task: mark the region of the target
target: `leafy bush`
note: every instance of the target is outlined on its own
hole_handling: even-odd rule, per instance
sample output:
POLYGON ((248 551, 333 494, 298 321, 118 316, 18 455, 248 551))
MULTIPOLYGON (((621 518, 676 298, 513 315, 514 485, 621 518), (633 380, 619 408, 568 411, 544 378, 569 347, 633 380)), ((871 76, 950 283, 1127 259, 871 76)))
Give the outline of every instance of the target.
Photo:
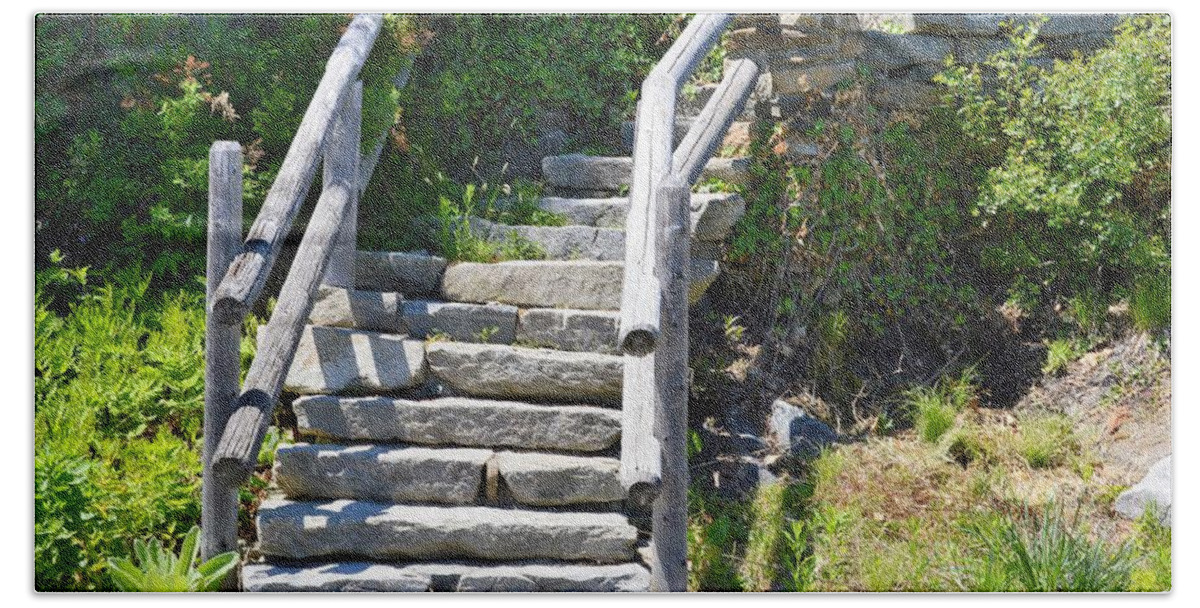
MULTIPOLYGON (((49 250, 61 249, 78 264, 102 268, 142 264, 162 287, 185 286, 203 270, 208 147, 216 138, 240 141, 245 149, 246 216, 253 217, 284 156, 347 17, 343 15, 99 15, 87 16, 39 15, 36 24, 35 92, 36 158, 36 264, 45 269, 49 250)), ((370 141, 395 120, 396 103, 391 80, 409 57, 404 47, 411 44, 410 23, 389 17, 364 68, 364 136, 370 141)))
POLYGON ((1166 14, 1129 18, 1118 27, 1113 43, 1089 57, 1079 57, 1044 67, 1036 61, 1043 47, 1036 43, 1039 23, 1012 27, 1011 47, 994 54, 981 66, 953 65, 936 78, 946 87, 946 100, 957 109, 957 119, 974 152, 967 160, 989 167, 980 185, 974 212, 986 234, 981 261, 998 282, 1006 282, 1012 299, 1028 310, 1098 288, 1110 298, 1128 293, 1136 277, 1143 274, 1160 275, 1169 269, 1171 128, 1171 27, 1166 14))
POLYGON ((184 537, 179 556, 162 546, 157 538, 146 542, 140 539, 134 539, 134 554, 139 562, 135 565, 129 558, 110 559, 108 563, 110 575, 120 591, 157 592, 190 592, 218 590, 226 577, 237 565, 239 556, 236 551, 222 553, 202 563, 197 563, 200 551, 200 528, 194 525, 184 537))
POLYGON ((198 488, 203 379, 203 306, 200 296, 182 293, 156 298, 145 297, 150 278, 135 269, 118 274, 102 287, 78 280, 83 273, 56 269, 38 273, 35 297, 35 467, 35 587, 40 590, 112 589, 112 583, 103 570, 106 557, 121 555, 129 536, 155 536, 172 545, 199 519, 198 488))

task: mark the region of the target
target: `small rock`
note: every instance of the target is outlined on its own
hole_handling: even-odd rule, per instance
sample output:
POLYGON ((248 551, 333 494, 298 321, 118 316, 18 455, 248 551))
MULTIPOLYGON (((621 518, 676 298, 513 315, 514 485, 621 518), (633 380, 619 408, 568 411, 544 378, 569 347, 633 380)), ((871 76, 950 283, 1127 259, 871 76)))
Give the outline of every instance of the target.
POLYGON ((837 434, 826 424, 809 415, 803 410, 778 398, 773 404, 768 430, 769 437, 782 449, 793 455, 803 458, 813 458, 820 454, 821 448, 837 442, 837 434))
POLYGON ((1138 519, 1152 503, 1157 505, 1160 522, 1169 527, 1171 526, 1172 480, 1172 457, 1168 455, 1153 465, 1143 479, 1136 485, 1120 494, 1115 501, 1114 507, 1117 512, 1128 519, 1138 519))

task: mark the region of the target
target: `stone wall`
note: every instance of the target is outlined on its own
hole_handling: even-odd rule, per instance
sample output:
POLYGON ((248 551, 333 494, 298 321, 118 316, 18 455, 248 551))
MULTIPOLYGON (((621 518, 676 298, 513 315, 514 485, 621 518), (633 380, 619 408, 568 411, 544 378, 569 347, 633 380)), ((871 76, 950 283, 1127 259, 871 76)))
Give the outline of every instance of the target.
MULTIPOLYGON (((944 67, 945 56, 952 54, 960 63, 980 62, 1007 45, 1006 34, 1000 23, 1030 20, 1038 16, 1029 14, 900 13, 804 14, 739 14, 728 33, 728 59, 751 58, 764 70, 751 105, 759 118, 786 119, 813 112, 814 100, 831 100, 839 85, 857 76, 869 83, 864 92, 868 103, 884 111, 905 110, 918 113, 936 98, 930 78, 944 67)), ((1039 42, 1045 45, 1047 66, 1056 58, 1068 58, 1076 51, 1091 53, 1109 41, 1122 14, 1051 14, 1040 30, 1039 42)))

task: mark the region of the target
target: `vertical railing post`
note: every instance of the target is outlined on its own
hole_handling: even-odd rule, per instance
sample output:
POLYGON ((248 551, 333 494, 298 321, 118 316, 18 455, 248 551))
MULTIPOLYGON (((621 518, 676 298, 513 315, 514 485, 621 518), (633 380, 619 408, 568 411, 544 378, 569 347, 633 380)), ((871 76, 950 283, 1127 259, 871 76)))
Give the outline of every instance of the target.
POLYGON ((689 389, 688 344, 688 289, 690 218, 690 188, 676 174, 670 174, 652 195, 658 197, 659 217, 654 218, 659 229, 655 268, 661 289, 661 334, 659 346, 654 353, 654 388, 656 395, 654 434, 661 447, 662 466, 661 489, 653 506, 653 554, 651 564, 651 591, 687 591, 687 491, 689 482, 686 448, 689 389))
POLYGON ((203 475, 202 482, 202 558, 207 559, 217 554, 237 549, 237 533, 238 511, 237 488, 220 483, 211 472, 211 460, 239 393, 241 326, 237 324, 223 324, 210 312, 215 292, 233 259, 242 250, 242 154, 240 145, 233 141, 217 141, 211 146, 209 158, 209 195, 206 286, 205 356, 203 475))
POLYGON ((340 171, 351 176, 350 183, 355 184, 345 215, 342 219, 324 283, 328 285, 350 289, 354 288, 358 200, 359 196, 358 177, 361 155, 360 151, 363 84, 357 81, 348 87, 326 145, 323 178, 324 184, 332 184, 340 171))

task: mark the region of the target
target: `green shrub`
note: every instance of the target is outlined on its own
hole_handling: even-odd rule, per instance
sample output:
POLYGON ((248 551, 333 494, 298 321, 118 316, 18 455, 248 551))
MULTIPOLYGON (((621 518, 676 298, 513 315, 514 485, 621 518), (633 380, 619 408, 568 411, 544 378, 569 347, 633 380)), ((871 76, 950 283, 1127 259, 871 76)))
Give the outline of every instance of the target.
MULTIPOLYGON (((38 15, 35 27, 36 162, 35 167, 35 261, 39 269, 47 268, 48 252, 59 248, 79 265, 118 268, 138 263, 153 273, 157 288, 186 287, 204 268, 208 147, 218 138, 239 141, 245 149, 245 214, 253 218, 286 152, 347 15, 146 15, 38 15)), ((408 59, 412 25, 406 18, 388 17, 362 72, 364 83, 364 137, 372 147, 376 136, 395 121, 396 105, 392 79, 408 59)))
POLYGON ((1171 129, 1171 27, 1167 15, 1145 15, 1127 19, 1118 27, 1113 42, 1090 57, 1078 57, 1043 68, 1035 61, 1044 49, 1036 42, 1039 23, 1012 27, 1011 46, 993 55, 981 66, 950 65, 937 79, 946 87, 946 96, 972 149, 967 161, 989 167, 979 186, 975 210, 983 236, 982 265, 1027 310, 1099 289, 1110 302, 1141 275, 1162 273, 1169 269, 1171 129))
POLYGON ((201 296, 183 293, 154 298, 146 296, 150 278, 133 269, 114 276, 105 285, 90 285, 76 279, 83 273, 54 270, 37 273, 35 300, 35 417, 34 421, 35 523, 35 587, 40 590, 112 589, 112 582, 104 571, 105 558, 120 556, 129 537, 156 537, 172 545, 199 519, 200 435, 202 419, 203 361, 203 305, 201 296))

